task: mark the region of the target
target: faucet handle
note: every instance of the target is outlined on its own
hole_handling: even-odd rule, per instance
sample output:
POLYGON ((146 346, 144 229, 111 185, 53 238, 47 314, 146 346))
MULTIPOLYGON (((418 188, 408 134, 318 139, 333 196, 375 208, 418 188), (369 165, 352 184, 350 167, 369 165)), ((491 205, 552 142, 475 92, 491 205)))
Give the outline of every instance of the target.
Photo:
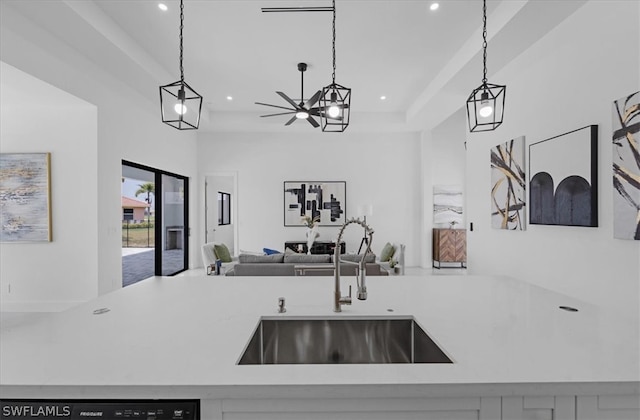
POLYGON ((343 296, 339 297, 339 303, 342 304, 347 305, 351 305, 352 301, 352 288, 350 284, 349 288, 349 292, 348 296, 343 296))
POLYGON ((286 312, 285 303, 285 298, 283 297, 279 297, 278 300, 278 312, 280 313, 284 313, 286 312))

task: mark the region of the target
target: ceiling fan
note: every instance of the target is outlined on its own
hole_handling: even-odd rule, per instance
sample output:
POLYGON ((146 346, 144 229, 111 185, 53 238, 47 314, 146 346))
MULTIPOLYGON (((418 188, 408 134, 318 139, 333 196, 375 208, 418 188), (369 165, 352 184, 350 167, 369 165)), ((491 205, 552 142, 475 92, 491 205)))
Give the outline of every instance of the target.
MULTIPOLYGON (((259 102, 255 102, 255 104, 273 107, 287 110, 289 112, 285 112, 263 115, 260 117, 270 117, 275 116, 295 114, 285 125, 286 126, 291 124, 298 119, 305 119, 315 128, 319 127, 319 123, 312 116, 320 116, 320 109, 317 107, 312 107, 318 102, 323 92, 319 90, 308 100, 304 103, 304 99, 298 104, 283 92, 276 91, 292 108, 264 103, 259 102)), ((301 93, 300 97, 303 98, 304 82, 304 77, 303 75, 307 68, 307 63, 298 63, 297 67, 301 74, 301 93)))

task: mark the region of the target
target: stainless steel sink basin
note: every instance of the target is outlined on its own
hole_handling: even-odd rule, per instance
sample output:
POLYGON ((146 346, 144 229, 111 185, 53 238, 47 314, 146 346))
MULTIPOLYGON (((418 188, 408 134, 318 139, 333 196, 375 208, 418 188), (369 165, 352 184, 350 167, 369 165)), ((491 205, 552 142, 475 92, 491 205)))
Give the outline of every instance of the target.
POLYGON ((453 363, 415 321, 412 317, 362 318, 272 318, 262 317, 238 363, 242 365, 271 364, 375 364, 398 363, 453 363))

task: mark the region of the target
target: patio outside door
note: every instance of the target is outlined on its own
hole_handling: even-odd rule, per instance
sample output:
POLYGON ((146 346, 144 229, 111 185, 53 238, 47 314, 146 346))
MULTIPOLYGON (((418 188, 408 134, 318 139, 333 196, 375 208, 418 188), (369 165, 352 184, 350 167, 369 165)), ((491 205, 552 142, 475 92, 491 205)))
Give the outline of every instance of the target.
POLYGON ((188 226, 186 222, 187 215, 186 208, 187 187, 188 183, 185 177, 163 173, 161 176, 162 196, 161 217, 160 215, 162 234, 162 247, 163 251, 162 255, 160 271, 162 275, 166 276, 175 274, 187 269, 187 262, 188 226))
POLYGON ((123 255, 123 288, 152 276, 171 276, 186 270, 188 266, 188 178, 183 176, 127 161, 122 161, 122 173, 123 239, 122 243, 123 255))

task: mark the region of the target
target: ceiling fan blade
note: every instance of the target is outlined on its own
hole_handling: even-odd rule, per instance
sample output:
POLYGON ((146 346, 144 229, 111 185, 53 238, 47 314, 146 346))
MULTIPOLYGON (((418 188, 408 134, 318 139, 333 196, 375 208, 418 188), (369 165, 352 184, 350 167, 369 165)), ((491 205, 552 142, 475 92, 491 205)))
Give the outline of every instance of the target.
POLYGON ((297 118, 294 114, 294 117, 289 120, 285 125, 286 126, 291 125, 295 120, 296 122, 297 118))
POLYGON ((316 103, 317 103, 320 98, 321 94, 322 96, 322 92, 323 91, 319 90, 304 104, 304 108, 309 109, 316 103))
MULTIPOLYGON (((291 110, 291 109, 286 107, 275 105, 264 103, 259 102, 255 102, 255 104, 267 106, 283 109, 287 110, 291 110)), ((292 111, 296 111, 294 110, 292 110, 292 111)))
POLYGON ((308 122, 315 128, 319 127, 319 125, 317 121, 310 115, 309 116, 307 119, 308 122))
POLYGON ((276 93, 282 97, 284 99, 296 109, 300 109, 300 106, 297 104, 290 98, 285 94, 283 92, 277 91, 276 93))
POLYGON ((277 116, 293 114, 297 112, 298 111, 289 111, 291 112, 278 113, 272 114, 262 115, 259 117, 268 117, 277 116))

